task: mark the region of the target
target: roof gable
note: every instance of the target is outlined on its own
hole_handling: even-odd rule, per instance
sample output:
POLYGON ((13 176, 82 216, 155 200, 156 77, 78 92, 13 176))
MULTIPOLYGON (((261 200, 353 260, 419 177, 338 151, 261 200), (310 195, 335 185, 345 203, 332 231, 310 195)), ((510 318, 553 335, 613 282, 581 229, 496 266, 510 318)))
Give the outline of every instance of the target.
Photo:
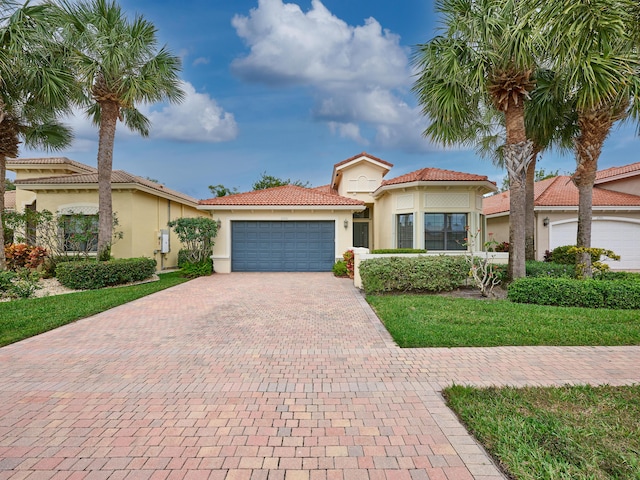
POLYGON ((7 159, 6 165, 9 170, 17 169, 24 170, 43 168, 49 170, 65 170, 71 173, 93 173, 97 172, 97 169, 88 165, 72 160, 66 157, 49 157, 47 158, 17 158, 7 159))
POLYGON ((315 189, 291 185, 283 186, 213 198, 200 201, 200 205, 223 206, 312 206, 364 206, 364 202, 357 200, 341 196, 334 193, 326 193, 321 186, 315 189))
POLYGON ((342 170, 343 171, 350 168, 362 162, 366 162, 379 168, 382 172, 382 177, 388 173, 393 166, 393 164, 369 154, 365 152, 359 154, 344 160, 335 164, 333 169, 331 182, 330 186, 335 189, 340 183, 342 170))

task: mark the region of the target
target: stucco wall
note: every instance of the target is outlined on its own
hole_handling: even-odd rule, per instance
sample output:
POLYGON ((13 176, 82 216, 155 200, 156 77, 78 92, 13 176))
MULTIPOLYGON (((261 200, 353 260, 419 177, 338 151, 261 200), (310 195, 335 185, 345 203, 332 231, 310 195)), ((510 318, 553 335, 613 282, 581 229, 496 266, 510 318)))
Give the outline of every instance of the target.
MULTIPOLYGON (((170 252, 166 254, 159 254, 160 244, 159 234, 161 229, 168 229, 167 223, 169 218, 169 200, 140 191, 115 189, 112 194, 113 210, 120 224, 115 229, 123 233, 123 238, 115 242, 112 248, 112 255, 117 258, 143 257, 154 258, 157 262, 159 270, 177 266, 177 254, 181 246, 173 231, 170 231, 170 252)), ((79 191, 53 191, 37 192, 37 207, 38 211, 47 210, 55 213, 65 209, 69 211, 80 211, 84 208, 92 208, 97 212, 98 204, 98 196, 96 191, 89 190, 79 191)), ((202 212, 190 206, 171 201, 171 209, 170 218, 208 216, 206 212, 202 212)))
MULTIPOLYGON (((476 190, 463 187, 458 188, 454 187, 446 188, 421 186, 412 188, 398 188, 387 192, 376 199, 374 214, 374 234, 376 249, 396 248, 396 234, 395 230, 396 218, 397 214, 414 213, 414 248, 425 248, 424 221, 424 213, 467 213, 470 232, 476 232, 481 226, 482 197, 476 190)), ((480 249, 480 237, 479 235, 476 249, 480 249)))
POLYGON ((231 221, 335 221, 335 259, 341 259, 344 252, 352 247, 352 210, 301 210, 297 211, 287 210, 259 210, 241 211, 243 210, 230 211, 218 210, 212 211, 212 219, 221 221, 221 226, 216 239, 213 258, 215 271, 219 273, 231 273, 231 221), (345 219, 348 223, 347 229, 343 226, 345 219))
POLYGON ((631 194, 640 196, 640 178, 636 176, 629 178, 596 185, 599 188, 631 194))
POLYGON ((384 170, 382 168, 367 161, 362 161, 354 165, 340 170, 340 182, 338 188, 338 193, 343 196, 357 199, 369 203, 373 202, 372 192, 378 188, 382 182, 384 170))

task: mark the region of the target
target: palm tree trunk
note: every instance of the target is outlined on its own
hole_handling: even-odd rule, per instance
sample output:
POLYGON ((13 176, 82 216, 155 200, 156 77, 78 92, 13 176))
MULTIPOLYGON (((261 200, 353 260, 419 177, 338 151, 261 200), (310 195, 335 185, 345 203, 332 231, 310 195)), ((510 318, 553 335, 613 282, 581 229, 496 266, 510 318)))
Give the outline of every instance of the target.
POLYGON ((100 103, 101 109, 101 118, 99 130, 98 163, 99 224, 98 231, 98 237, 97 256, 99 260, 105 260, 109 259, 113 230, 112 190, 111 186, 113 151, 116 127, 119 114, 119 106, 113 102, 108 101, 100 103))
POLYGON ((532 142, 528 141, 526 137, 524 121, 524 98, 519 98, 517 102, 510 97, 505 113, 506 136, 505 155, 505 165, 507 169, 510 186, 510 210, 509 253, 508 276, 512 279, 524 277, 526 273, 525 266, 525 222, 526 174, 528 166, 532 156, 532 142))
MULTIPOLYGON (((597 163, 605 140, 613 124, 613 120, 610 107, 579 114, 578 122, 580 129, 580 134, 576 141, 576 157, 577 167, 572 179, 579 192, 578 217, 578 223, 576 243, 577 247, 591 248, 592 212, 592 199, 597 169, 597 163)), ((578 255, 577 262, 582 268, 582 277, 587 278, 592 278, 591 256, 587 251, 578 255)))
POLYGON ((526 173, 526 188, 525 227, 525 260, 535 260, 535 219, 534 215, 535 199, 534 191, 535 185, 535 171, 538 151, 534 149, 532 157, 526 173))
POLYGON ((5 194, 6 186, 5 182, 6 174, 6 158, 4 155, 0 155, 0 271, 6 270, 6 260, 4 246, 5 242, 4 233, 4 224, 5 194))

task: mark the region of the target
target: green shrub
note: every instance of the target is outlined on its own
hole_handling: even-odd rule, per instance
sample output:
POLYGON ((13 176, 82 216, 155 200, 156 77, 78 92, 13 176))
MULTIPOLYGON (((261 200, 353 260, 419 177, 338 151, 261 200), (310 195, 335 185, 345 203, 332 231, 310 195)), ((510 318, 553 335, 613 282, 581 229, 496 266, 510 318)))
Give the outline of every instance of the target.
POLYGON ((422 254, 427 253, 427 250, 423 249, 398 248, 396 249, 380 249, 371 251, 372 254, 422 254))
POLYGON ((334 265, 332 269, 334 275, 338 277, 349 277, 346 262, 343 260, 338 260, 334 265))
MULTIPOLYGON (((572 265, 576 265, 576 253, 570 251, 577 247, 574 245, 567 245, 565 246, 556 247, 548 256, 550 262, 559 264, 572 265)), ((592 253, 592 263, 599 261, 600 257, 600 253, 592 253)))
POLYGON ((178 253, 177 265, 179 268, 183 268, 189 260, 190 251, 186 249, 180 249, 178 253))
POLYGON ((373 294, 389 292, 433 292, 453 290, 464 284, 469 272, 469 268, 463 256, 441 256, 401 257, 374 258, 363 261, 360 265, 360 273, 366 294, 373 294))
POLYGON ((598 272, 594 274, 594 278, 601 280, 626 281, 636 282, 640 282, 640 272, 615 271, 607 270, 606 271, 598 272))
POLYGON ((565 278, 539 278, 521 278, 514 281, 508 287, 508 299, 517 303, 524 303, 572 307, 601 308, 624 309, 640 309, 640 282, 631 282, 603 280, 580 280, 565 278))
POLYGON ((0 271, 0 297, 4 293, 9 292, 12 286, 12 281, 15 277, 17 273, 10 271, 0 271))
POLYGON ((565 264, 549 262, 535 261, 526 261, 526 277, 542 277, 565 278, 575 278, 575 264, 565 264))
POLYGON ((155 272, 156 263, 154 259, 142 258, 110 260, 105 262, 89 261, 61 263, 56 267, 56 275, 60 283, 69 288, 84 290, 89 289, 94 289, 140 281, 150 278, 155 272))
POLYGON ((194 278, 211 275, 213 272, 213 263, 211 259, 207 259, 197 262, 187 262, 183 264, 181 272, 182 276, 189 278, 194 278))
POLYGON ((32 298, 37 290, 43 288, 39 285, 40 275, 38 272, 32 271, 28 268, 23 268, 18 270, 16 275, 8 292, 10 296, 22 299, 32 298))

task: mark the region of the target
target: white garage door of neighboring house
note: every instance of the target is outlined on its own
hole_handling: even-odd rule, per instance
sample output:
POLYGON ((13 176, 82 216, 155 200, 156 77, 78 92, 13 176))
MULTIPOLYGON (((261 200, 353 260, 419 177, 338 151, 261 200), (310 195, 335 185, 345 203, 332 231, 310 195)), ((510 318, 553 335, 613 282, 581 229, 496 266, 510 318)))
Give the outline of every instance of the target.
MULTIPOLYGON (((595 219, 592 223, 592 246, 611 250, 622 257, 620 261, 607 261, 611 268, 617 270, 623 269, 632 270, 640 270, 640 223, 608 218, 610 219, 595 219)), ((550 249, 565 245, 572 245, 576 244, 577 226, 577 219, 568 222, 564 222, 550 225, 550 249)))
POLYGON ((292 272, 331 271, 335 260, 335 221, 232 221, 232 272, 292 272))

